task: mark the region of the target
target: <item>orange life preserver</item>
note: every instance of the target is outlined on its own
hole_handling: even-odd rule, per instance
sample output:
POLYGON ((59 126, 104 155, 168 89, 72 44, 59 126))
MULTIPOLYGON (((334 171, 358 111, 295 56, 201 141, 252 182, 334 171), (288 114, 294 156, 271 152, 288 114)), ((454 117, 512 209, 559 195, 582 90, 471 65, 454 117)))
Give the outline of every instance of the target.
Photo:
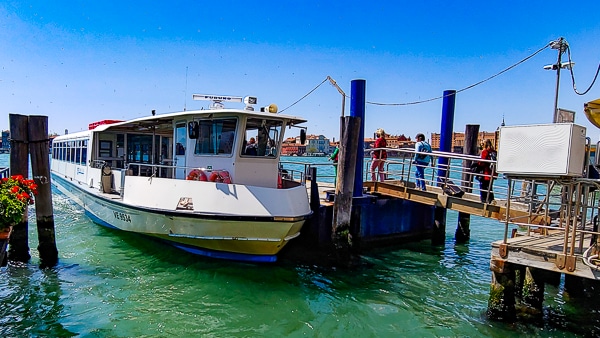
POLYGON ((207 181, 207 176, 203 170, 199 169, 194 169, 192 170, 191 170, 186 179, 189 180, 203 181, 207 181))
POLYGON ((225 170, 221 170, 219 174, 220 174, 221 182, 223 183, 230 184, 232 183, 231 178, 229 172, 225 170))
POLYGON ((212 171, 208 178, 209 181, 213 182, 231 184, 231 178, 228 171, 224 170, 214 170, 216 171, 212 171))

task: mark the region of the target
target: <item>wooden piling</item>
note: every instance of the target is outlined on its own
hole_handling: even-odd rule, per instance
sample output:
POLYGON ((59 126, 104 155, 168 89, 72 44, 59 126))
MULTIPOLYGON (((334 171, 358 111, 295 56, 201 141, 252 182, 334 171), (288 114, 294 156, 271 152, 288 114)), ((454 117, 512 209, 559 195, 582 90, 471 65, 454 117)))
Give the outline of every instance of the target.
POLYGON ((516 319, 515 298, 515 273, 513 267, 508 263, 502 260, 492 260, 491 264, 492 276, 492 280, 490 288, 490 294, 488 302, 488 307, 486 314, 490 319, 511 322, 516 319))
MULTIPOLYGON (((477 141, 479 129, 479 125, 471 125, 467 124, 465 128, 465 141, 463 150, 463 154, 472 155, 478 155, 478 146, 477 141)), ((469 241, 470 237, 470 215, 459 211, 458 218, 458 222, 455 234, 455 239, 456 243, 464 243, 469 241)), ((462 184, 463 190, 468 193, 472 192, 473 178, 471 174, 468 174, 466 169, 470 168, 472 161, 464 161, 463 165, 462 184)))
MULTIPOLYGON (((9 114, 9 124, 11 139, 10 164, 10 171, 11 175, 21 175, 28 178, 29 157, 28 150, 28 116, 16 114, 9 114)), ((11 260, 25 263, 29 261, 31 257, 29 252, 28 239, 28 222, 27 218, 28 212, 26 208, 21 222, 13 226, 13 230, 9 242, 10 245, 8 253, 8 259, 11 260)))
POLYGON ((50 178, 49 157, 48 120, 47 116, 29 116, 28 130, 29 138, 29 149, 31 156, 32 175, 38 187, 38 193, 35 199, 35 204, 37 225, 38 239, 39 243, 38 248, 40 259, 40 264, 42 268, 55 266, 58 261, 58 253, 56 245, 54 220, 53 213, 50 178))
POLYGON ((339 258, 344 259, 349 258, 352 244, 352 236, 350 233, 350 228, 354 182, 358 146, 363 144, 358 138, 361 119, 358 117, 349 116, 344 118, 344 134, 341 140, 341 144, 339 156, 338 179, 339 190, 336 194, 333 213, 332 240, 339 258))
POLYGON ((432 237, 431 244, 435 246, 443 246, 445 243, 446 219, 446 208, 441 206, 434 206, 434 225, 432 233, 432 237))

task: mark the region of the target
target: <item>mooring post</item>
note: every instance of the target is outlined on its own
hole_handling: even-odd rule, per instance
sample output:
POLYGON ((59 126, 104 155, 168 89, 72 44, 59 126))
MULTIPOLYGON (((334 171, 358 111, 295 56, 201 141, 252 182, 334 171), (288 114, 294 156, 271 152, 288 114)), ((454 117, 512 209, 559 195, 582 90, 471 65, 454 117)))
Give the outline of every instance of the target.
MULTIPOLYGON (((478 155, 478 146, 477 141, 479 129, 479 125, 466 125, 465 132, 465 139, 463 151, 463 154, 470 155, 478 155)), ((455 239, 456 243, 464 243, 470 240, 470 215, 459 211, 458 218, 458 222, 455 234, 455 239)), ((472 177, 473 175, 467 173, 467 169, 470 168, 472 161, 464 161, 463 166, 462 182, 463 190, 467 193, 472 192, 472 184, 473 186, 472 177)))
MULTIPOLYGON (((26 178, 28 177, 29 158, 28 149, 28 116, 16 114, 9 114, 9 124, 11 140, 10 163, 10 171, 11 175, 21 175, 26 178)), ((21 222, 13 226, 13 230, 9 240, 10 248, 9 247, 8 258, 11 260, 25 263, 29 261, 31 257, 29 252, 28 239, 28 222, 27 218, 28 212, 26 208, 21 222)))
MULTIPOLYGON (((351 81, 351 93, 350 112, 350 116, 358 119, 358 123, 360 124, 360 128, 354 132, 359 135, 354 135, 358 140, 359 144, 356 150, 355 173, 353 197, 361 197, 363 194, 363 179, 364 175, 363 171, 364 161, 364 136, 365 106, 366 102, 365 98, 366 92, 366 80, 359 79, 351 81)), ((343 128, 346 132, 349 129, 343 128)))
POLYGON ((320 205, 319 191, 317 179, 317 167, 309 167, 310 181, 311 185, 310 186, 310 207, 313 213, 313 217, 317 217, 320 205))
POLYGON ((58 261, 58 253, 56 245, 54 220, 53 213, 50 178, 49 157, 48 120, 48 116, 29 116, 28 130, 29 138, 29 149, 31 157, 32 175, 38 187, 38 194, 35 198, 35 204, 38 238, 38 249, 42 268, 51 267, 56 265, 58 261))
MULTIPOLYGON (((452 150, 452 143, 453 123, 456 91, 451 90, 444 91, 441 123, 440 140, 440 151, 449 152, 452 150)), ((446 208, 438 206, 436 206, 434 213, 434 227, 432 235, 432 245, 444 245, 445 241, 446 219, 446 208)), ((437 174, 438 185, 444 185, 449 163, 448 158, 438 157, 437 174)))
POLYGON ((339 192, 337 190, 333 211, 332 241, 340 260, 350 259, 350 249, 352 245, 352 236, 350 233, 350 227, 352 208, 353 190, 355 186, 355 175, 357 156, 357 149, 360 142, 358 138, 358 131, 360 127, 361 119, 351 116, 345 118, 344 134, 341 140, 341 144, 339 156, 338 178, 339 192))

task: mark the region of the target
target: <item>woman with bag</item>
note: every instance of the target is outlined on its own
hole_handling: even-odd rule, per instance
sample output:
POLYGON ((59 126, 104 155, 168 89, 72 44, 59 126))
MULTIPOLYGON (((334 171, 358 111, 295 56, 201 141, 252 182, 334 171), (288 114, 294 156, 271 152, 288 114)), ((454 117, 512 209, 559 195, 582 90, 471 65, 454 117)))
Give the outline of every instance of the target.
MULTIPOLYGON (((480 183, 480 197, 482 203, 491 203, 494 201, 493 186, 493 179, 495 175, 494 166, 493 168, 492 163, 480 161, 478 165, 484 169, 482 175, 479 179, 480 183)), ((490 140, 486 140, 483 149, 481 153, 481 159, 490 160, 496 161, 496 152, 490 140)))
MULTIPOLYGON (((371 181, 377 181, 376 176, 376 169, 378 172, 380 181, 383 182, 385 179, 385 174, 383 169, 385 161, 387 158, 387 154, 386 150, 381 149, 379 150, 374 150, 372 153, 372 157, 373 161, 371 167, 371 181)), ((376 132, 376 140, 374 146, 375 149, 383 148, 387 148, 387 143, 385 139, 385 132, 382 128, 378 128, 376 132)))

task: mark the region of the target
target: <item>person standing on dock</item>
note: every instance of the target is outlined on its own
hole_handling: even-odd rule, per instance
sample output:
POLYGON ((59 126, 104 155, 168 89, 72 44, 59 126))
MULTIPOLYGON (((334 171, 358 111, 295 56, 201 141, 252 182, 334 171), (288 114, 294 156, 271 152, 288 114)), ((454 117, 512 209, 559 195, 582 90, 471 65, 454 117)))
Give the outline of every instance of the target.
MULTIPOLYGON (((479 164, 483 169, 482 177, 478 177, 480 182, 480 195, 482 203, 491 203, 494 201, 493 186, 493 179, 495 174, 493 165, 489 162, 480 161, 479 164)), ((496 160, 496 152, 490 140, 486 140, 483 149, 481 153, 481 159, 490 160, 496 160)))
POLYGON ((385 139, 385 132, 382 128, 378 128, 376 132, 376 140, 374 144, 374 148, 380 150, 373 150, 372 155, 373 161, 371 167, 371 181, 377 181, 376 176, 376 169, 378 172, 380 181, 382 182, 385 180, 384 165, 385 161, 387 158, 387 151, 379 148, 387 148, 387 143, 385 139))
POLYGON ((335 149, 328 159, 333 161, 334 171, 335 171, 335 175, 337 178, 337 170, 339 155, 339 145, 337 145, 335 149))
POLYGON ((424 173, 425 167, 427 167, 431 160, 431 156, 423 153, 431 153, 431 146, 425 141, 425 137, 423 133, 419 133, 415 136, 417 141, 415 144, 415 154, 413 162, 416 166, 415 172, 416 182, 416 187, 421 190, 426 191, 426 186, 424 173))

